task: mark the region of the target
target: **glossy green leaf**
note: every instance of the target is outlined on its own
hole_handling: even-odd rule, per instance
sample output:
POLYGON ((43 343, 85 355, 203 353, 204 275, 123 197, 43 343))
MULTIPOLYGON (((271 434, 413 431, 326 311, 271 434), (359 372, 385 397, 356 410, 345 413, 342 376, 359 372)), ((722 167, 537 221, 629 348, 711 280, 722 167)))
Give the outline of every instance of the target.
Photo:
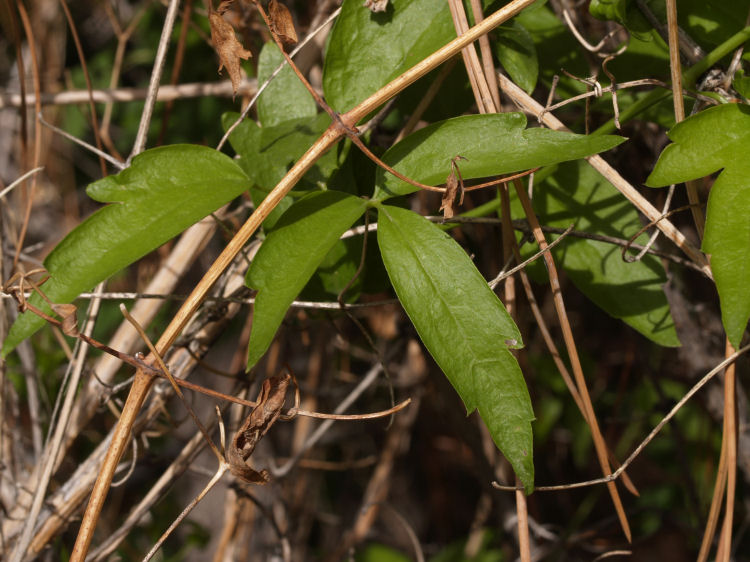
MULTIPOLYGON (((451 170, 450 163, 453 158, 460 155, 466 158, 458 163, 463 178, 468 179, 509 173, 580 158, 610 149, 624 141, 622 137, 607 135, 589 136, 538 128, 526 129, 526 118, 521 112, 463 116, 433 124, 414 133, 389 149, 383 156, 382 160, 406 176, 425 184, 439 185, 444 183, 451 170)), ((380 200, 396 195, 403 195, 417 190, 414 186, 378 168, 374 198, 380 200)))
POLYGON ((246 285, 258 291, 255 302, 252 328, 249 342, 248 369, 255 365, 267 350, 291 303, 307 283, 317 268, 345 231, 364 213, 367 204, 366 200, 333 190, 308 194, 287 210, 265 240, 253 261, 246 277, 246 285))
MULTIPOLYGON (((586 296, 610 315, 623 321, 653 341, 663 346, 680 346, 668 302, 661 287, 667 280, 659 258, 647 255, 641 260, 629 264, 622 259, 620 247, 603 242, 570 236, 552 251, 557 265, 586 296)), ((623 239, 628 239, 642 227, 637 211, 605 178, 583 161, 564 163, 550 176, 535 185, 533 205, 542 224, 564 228, 574 223, 576 230, 623 239)), ((636 242, 644 244, 649 237, 644 233, 636 242)), ((529 244, 525 252, 530 254, 538 249, 529 244)), ((540 262, 536 269, 544 270, 540 262)))
POLYGON ((509 25, 498 28, 496 34, 496 43, 495 51, 500 62, 513 81, 531 95, 536 86, 539 70, 536 48, 532 36, 521 24, 514 20, 509 25))
POLYGON ((723 324, 730 342, 738 348, 750 316, 750 218, 750 107, 738 104, 727 104, 710 108, 687 119, 674 127, 667 135, 673 142, 664 149, 646 184, 655 187, 692 180, 722 170, 712 187, 708 200, 703 250, 711 256, 711 264, 720 299, 723 324))
MULTIPOLYGON (((264 127, 270 127, 290 120, 315 117, 317 110, 317 106, 312 96, 299 79, 289 65, 285 65, 279 73, 269 84, 260 96, 257 103, 258 118, 264 127)), ((258 59, 258 84, 264 83, 284 59, 282 54, 274 42, 264 44, 258 59)))
POLYGON ((374 13, 362 8, 362 0, 345 0, 332 32, 325 58, 323 78, 323 87, 326 100, 335 111, 343 112, 350 109, 406 70, 454 38, 455 32, 447 2, 431 0, 390 0, 386 12, 374 13), (351 72, 356 68, 356 76, 351 72))
MULTIPOLYGON (((112 203, 97 211, 66 236, 47 257, 44 264, 52 277, 41 288, 53 303, 69 303, 80 293, 87 290, 161 245, 191 225, 233 199, 249 187, 248 178, 241 168, 227 156, 210 148, 193 145, 173 145, 149 150, 135 157, 130 167, 116 175, 110 176, 89 185, 86 193, 98 202, 112 203)), ((30 312, 26 312, 18 318, 4 344, 3 354, 7 354, 21 341, 37 331, 46 322, 30 312)), ((31 303, 48 311, 39 298, 33 297, 31 303)))
POLYGON ((519 366, 508 348, 522 346, 521 335, 502 303, 491 290, 466 253, 450 236, 422 217, 408 210, 382 204, 379 208, 378 241, 383 259, 397 295, 425 345, 461 397, 469 413, 477 409, 488 428, 496 444, 510 462, 529 493, 533 490, 533 444, 531 422, 534 418, 529 395, 519 366))

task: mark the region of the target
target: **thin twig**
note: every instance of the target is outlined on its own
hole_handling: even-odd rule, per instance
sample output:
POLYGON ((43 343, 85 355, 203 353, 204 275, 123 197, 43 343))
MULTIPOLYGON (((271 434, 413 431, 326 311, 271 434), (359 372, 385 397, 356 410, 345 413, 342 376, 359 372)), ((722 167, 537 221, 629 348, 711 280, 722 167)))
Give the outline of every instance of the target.
MULTIPOLYGON (((224 81, 188 83, 176 85, 168 85, 160 86, 157 95, 156 101, 161 102, 201 97, 233 97, 233 86, 229 80, 224 81)), ((93 89, 90 94, 95 103, 120 103, 140 101, 146 98, 149 91, 145 88, 120 87, 122 88, 93 89)), ((86 102, 88 98, 88 92, 84 90, 68 90, 63 92, 53 93, 42 93, 40 97, 40 104, 57 106, 78 104, 86 102)), ((11 107, 21 107, 21 94, 14 93, 0 92, 0 109, 11 107)), ((247 96, 257 93, 257 82, 255 78, 248 78, 241 81, 238 86, 237 95, 247 96)), ((30 93, 25 96, 26 103, 30 104, 36 102, 36 96, 30 93)))
POLYGON ((560 243, 565 237, 571 233, 574 225, 572 224, 555 240, 548 244, 546 248, 540 250, 533 255, 516 266, 507 271, 502 271, 493 279, 489 283, 490 288, 495 289, 500 282, 512 276, 517 272, 521 270, 560 243))
POLYGON ((179 4, 179 0, 169 0, 169 4, 155 58, 147 94, 138 129, 132 150, 127 162, 129 164, 134 156, 138 155, 145 149, 148 132, 160 82, 175 20, 177 15, 179 4))
MULTIPOLYGON (((581 46, 582 46, 588 51, 594 53, 603 58, 610 56, 612 55, 608 53, 600 53, 606 42, 620 30, 616 28, 609 32, 595 45, 591 45, 582 35, 577 29, 571 17, 567 8, 563 8, 562 12, 564 21, 569 29, 581 46)), ((619 54, 627 48, 627 40, 624 45, 613 54, 619 54)))
POLYGON ((90 144, 51 124, 44 120, 40 112, 38 116, 38 121, 42 124, 58 134, 104 159, 120 170, 126 169, 127 164, 120 161, 105 152, 90 144))
MULTIPOLYGON (((91 94, 93 89, 86 59, 74 21, 66 0, 60 0, 60 4, 67 20, 77 53, 86 84, 86 88, 88 95, 88 101, 93 131, 97 148, 103 153, 102 139, 100 132, 98 118, 93 98, 91 94)), ((104 159, 100 156, 99 160, 102 177, 107 176, 107 171, 104 159)))
POLYGON ((27 179, 33 175, 43 170, 44 168, 43 166, 39 166, 25 173, 14 181, 0 192, 0 199, 1 199, 11 192, 14 189, 23 183, 27 179))
POLYGON ((144 557, 143 562, 150 560, 158 551, 164 542, 179 525, 221 479, 226 471, 230 468, 226 462, 221 462, 216 472, 203 489, 183 510, 178 517, 174 520, 144 557))

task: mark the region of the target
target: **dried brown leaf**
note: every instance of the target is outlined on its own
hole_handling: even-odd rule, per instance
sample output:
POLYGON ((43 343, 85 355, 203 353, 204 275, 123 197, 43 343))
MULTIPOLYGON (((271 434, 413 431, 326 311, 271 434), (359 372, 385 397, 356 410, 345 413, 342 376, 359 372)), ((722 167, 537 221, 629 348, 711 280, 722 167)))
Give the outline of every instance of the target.
POLYGON ((211 31, 211 37, 214 48, 219 56, 220 60, 219 72, 221 72, 222 68, 226 68, 233 86, 234 94, 238 90, 241 79, 240 59, 248 60, 251 56, 251 52, 244 49, 242 45, 236 38, 233 28, 222 16, 215 12, 209 13, 209 20, 211 31))
POLYGON ((443 193, 441 203, 440 211, 443 212, 445 218, 452 218, 454 215, 454 203, 458 190, 458 180, 453 171, 452 170, 446 181, 445 191, 443 193))
POLYGON ((249 483, 264 484, 269 480, 268 472, 264 470, 259 472, 251 468, 246 462, 252 454, 257 444, 279 417, 291 378, 290 374, 285 374, 272 377, 264 381, 257 399, 257 403, 233 438, 232 443, 227 452, 227 460, 230 466, 230 472, 239 478, 249 483))
POLYGON ((388 5, 388 0, 365 0, 363 6, 369 9, 372 13, 385 12, 388 5))
POLYGON ((455 213, 454 208, 456 197, 460 192, 458 205, 462 205, 464 198, 464 189, 463 180, 457 165, 457 161, 465 158, 461 156, 456 156, 451 161, 451 171, 446 180, 445 190, 442 197, 440 211, 444 211, 444 218, 452 218, 455 213))
POLYGON ((273 31, 286 46, 298 43, 298 38, 294 26, 291 14, 287 7, 276 0, 270 0, 268 7, 269 20, 273 31))
POLYGON ((77 310, 76 306, 72 304, 52 304, 51 307, 56 314, 61 317, 61 329, 66 336, 77 337, 79 333, 77 318, 76 314, 77 310))

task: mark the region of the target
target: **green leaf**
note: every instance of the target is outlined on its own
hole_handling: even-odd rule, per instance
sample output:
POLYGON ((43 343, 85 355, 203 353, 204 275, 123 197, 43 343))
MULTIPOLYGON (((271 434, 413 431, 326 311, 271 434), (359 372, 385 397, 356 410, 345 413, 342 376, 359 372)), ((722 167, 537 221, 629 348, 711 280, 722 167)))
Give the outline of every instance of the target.
MULTIPOLYGON (((659 258, 649 255, 638 261, 631 263, 623 261, 620 247, 603 242, 569 236, 552 251, 556 262, 581 292, 611 316, 621 319, 646 337, 663 346, 680 346, 667 300, 662 289, 666 277, 659 258)), ((575 223, 575 229, 591 233, 627 239, 641 228, 641 222, 637 212, 612 184, 583 161, 561 164, 553 174, 536 185, 533 204, 541 222, 546 225, 565 228, 575 223)), ((528 245, 523 253, 532 254, 538 248, 528 245)), ((644 233, 636 242, 643 244, 649 239, 644 233)), ((535 269, 543 271, 541 263, 535 269)))
MULTIPOLYGON (((299 296, 299 300, 318 301, 329 301, 336 300, 341 292, 347 287, 359 268, 362 261, 363 238, 359 235, 338 240, 318 266, 318 268, 304 288, 299 296)), ((364 263, 361 271, 343 297, 346 302, 355 302, 362 292, 374 287, 377 292, 388 290, 387 276, 382 266, 382 262, 374 240, 375 234, 371 232, 364 263)))
POLYGON ((514 20, 510 25, 498 28, 496 36, 497 41, 495 51, 500 62, 510 76, 512 80, 531 95, 536 86, 539 70, 536 48, 532 36, 521 24, 514 20))
MULTIPOLYGON (((624 141, 622 137, 607 135, 589 136, 538 128, 525 129, 527 119, 521 112, 463 116, 433 124, 414 133, 389 149, 383 156, 382 160, 406 176, 428 185, 438 185, 444 183, 450 172, 450 160, 459 155, 467 159, 458 163, 463 179, 470 179, 514 172, 580 158, 610 149, 624 141)), ((375 199, 382 200, 388 197, 407 194, 418 189, 379 168, 376 177, 375 199)))
POLYGON ((529 494, 533 488, 533 444, 531 422, 534 418, 528 391, 518 364, 508 348, 522 346, 520 333, 504 307, 462 248, 447 234, 425 219, 411 211, 382 204, 379 208, 378 241, 383 259, 397 295, 425 345, 461 397, 469 413, 477 408, 496 444, 510 462, 529 494))
MULTIPOLYGON (((257 107, 259 120, 265 128, 299 118, 308 118, 316 116, 317 110, 315 101, 289 65, 285 65, 278 75, 272 80, 260 96, 257 107)), ((284 59, 283 55, 274 42, 268 42, 262 48, 258 61, 258 84, 264 83, 284 59)))
POLYGON ((609 20, 615 21, 626 27, 632 34, 639 34, 651 30, 651 26, 648 21, 642 13, 634 0, 592 0, 589 6, 589 10, 592 16, 604 21, 609 20))
POLYGON ((682 29, 707 50, 710 50, 720 44, 733 34, 739 31, 745 26, 748 13, 747 1, 739 0, 681 0, 678 10, 678 22, 682 29))
POLYGON ((384 13, 374 13, 362 8, 362 0, 345 0, 332 32, 324 63, 323 86, 326 100, 335 111, 343 112, 350 109, 406 70, 454 38, 455 31, 447 3, 433 0, 392 0, 384 13), (356 79, 353 79, 352 69, 356 69, 356 79))
MULTIPOLYGON (((323 112, 315 116, 291 120, 271 127, 259 127, 251 120, 245 120, 234 130, 229 139, 234 149, 240 157, 240 164, 246 169, 252 172, 256 185, 269 192, 280 181, 295 161, 299 159, 330 124, 330 117, 323 112)), ((329 177, 337 165, 337 154, 335 150, 329 150, 305 176, 306 180, 301 185, 310 188, 315 183, 329 177)), ((223 116, 225 130, 236 120, 238 114, 228 113, 223 116)))
MULTIPOLYGON (((191 225, 236 197, 249 187, 248 178, 241 168, 227 156, 210 148, 193 145, 173 145, 149 150, 135 157, 130 167, 117 174, 89 184, 87 194, 96 201, 110 204, 97 211, 66 236, 47 257, 44 264, 51 277, 41 288, 53 303, 69 303, 80 293, 87 290, 161 245, 191 225)), ((29 311, 18 318, 3 346, 3 356, 44 325, 45 321, 29 311)), ((30 300, 33 305, 49 312, 49 307, 37 295, 30 300)))
MULTIPOLYGON (((259 205, 284 176, 294 163, 325 130, 331 120, 326 114, 321 113, 313 116, 284 122, 278 125, 262 128, 250 119, 244 120, 230 135, 229 140, 239 157, 238 162, 252 179, 254 187, 249 190, 255 206, 259 205)), ((328 150, 315 164, 297 185, 292 193, 284 198, 263 223, 264 228, 272 228, 285 210, 291 206, 295 196, 299 197, 302 190, 325 188, 328 181, 339 166, 339 155, 337 150, 328 150)), ((228 113, 223 116, 223 123, 225 130, 237 119, 238 113, 228 113)))
POLYGON ((267 350, 291 303, 303 288, 344 231, 348 229, 364 212, 368 202, 364 200, 341 192, 325 191, 310 194, 300 200, 287 210, 265 240, 253 261, 246 277, 246 285, 258 290, 255 302, 247 368, 254 366, 267 350))
POLYGON ((726 104, 705 110, 676 125, 667 135, 674 142, 664 149, 646 184, 655 187, 688 181, 722 170, 711 189, 707 206, 705 233, 702 250, 711 255, 711 264, 720 299, 723 324, 730 342, 737 349, 750 317, 750 222, 750 125, 750 107, 738 104, 726 104))
POLYGON ((606 21, 611 20, 624 24, 627 18, 627 8, 628 0, 592 0, 589 6, 589 11, 591 15, 598 19, 606 21))
POLYGON ((739 69, 735 76, 732 86, 739 94, 745 98, 750 98, 750 76, 745 76, 744 70, 739 69))

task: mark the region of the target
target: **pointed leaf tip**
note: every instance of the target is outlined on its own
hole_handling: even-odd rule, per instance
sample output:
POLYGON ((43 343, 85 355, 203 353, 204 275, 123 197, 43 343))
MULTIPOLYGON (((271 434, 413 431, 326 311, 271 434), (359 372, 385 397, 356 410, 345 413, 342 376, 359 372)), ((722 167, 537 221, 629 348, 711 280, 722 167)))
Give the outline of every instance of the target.
POLYGON ((433 224, 411 211, 391 206, 379 205, 378 241, 385 266, 399 299, 426 347, 463 400, 468 412, 477 409, 489 429, 495 443, 512 465, 527 491, 532 490, 534 481, 532 422, 534 416, 528 391, 518 364, 507 346, 522 347, 521 334, 502 303, 496 296, 463 249, 448 235, 433 224))

